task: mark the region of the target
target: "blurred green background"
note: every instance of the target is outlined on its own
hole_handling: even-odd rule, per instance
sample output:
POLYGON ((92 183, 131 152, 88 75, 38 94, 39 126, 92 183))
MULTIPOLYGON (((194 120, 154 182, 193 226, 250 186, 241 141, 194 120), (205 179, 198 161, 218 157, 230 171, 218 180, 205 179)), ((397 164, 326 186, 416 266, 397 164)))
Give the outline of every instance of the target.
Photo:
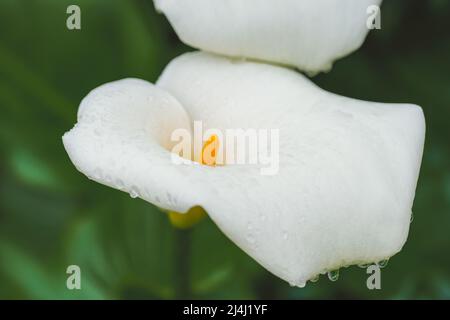
POLYGON ((382 29, 372 31, 361 49, 336 63, 331 73, 318 75, 312 80, 327 90, 351 97, 384 102, 409 102, 423 106, 427 123, 426 147, 414 207, 414 217, 408 242, 382 272, 382 290, 369 291, 366 287, 366 271, 357 267, 342 269, 339 281, 333 283, 324 277, 303 289, 292 288, 266 271, 233 244, 207 219, 189 232, 174 231, 164 214, 150 204, 91 181, 76 170, 63 149, 61 135, 75 124, 78 103, 92 89, 103 83, 126 77, 136 77, 154 81, 172 58, 190 49, 179 41, 164 17, 156 13, 151 0, 0 0, 0 298, 122 299, 129 298, 164 299, 178 297, 203 298, 325 298, 450 298, 450 0, 384 1, 382 8, 382 29), (69 31, 66 27, 66 9, 69 4, 78 4, 82 11, 82 31, 69 31), (72 264, 80 265, 82 272, 82 290, 66 290, 66 267, 72 264))

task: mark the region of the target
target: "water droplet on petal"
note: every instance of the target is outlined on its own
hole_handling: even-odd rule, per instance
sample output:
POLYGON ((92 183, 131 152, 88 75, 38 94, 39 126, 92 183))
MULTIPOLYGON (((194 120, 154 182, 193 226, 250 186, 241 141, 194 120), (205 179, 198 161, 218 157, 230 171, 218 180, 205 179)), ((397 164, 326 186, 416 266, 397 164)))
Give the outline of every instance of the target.
POLYGON ((334 281, 333 282, 338 280, 339 278, 339 269, 335 270, 333 270, 328 272, 328 277, 330 281, 334 281))
POLYGON ((131 198, 137 198, 139 195, 139 191, 136 187, 132 187, 129 193, 131 198))
POLYGON ((385 268, 387 266, 389 259, 385 259, 383 260, 378 262, 377 265, 381 268, 385 268))
POLYGON ((317 275, 311 279, 310 278, 310 282, 314 283, 318 281, 320 276, 319 274, 317 275))
POLYGON ((366 264, 358 264, 358 267, 365 269, 366 269, 371 265, 368 263, 366 264))

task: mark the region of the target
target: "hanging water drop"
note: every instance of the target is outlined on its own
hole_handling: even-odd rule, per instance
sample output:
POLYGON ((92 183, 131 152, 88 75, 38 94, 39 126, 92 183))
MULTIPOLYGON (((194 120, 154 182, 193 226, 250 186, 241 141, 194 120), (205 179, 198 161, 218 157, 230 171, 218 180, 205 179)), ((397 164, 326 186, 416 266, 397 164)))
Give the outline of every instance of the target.
POLYGON ((130 193, 129 193, 131 198, 133 198, 133 199, 138 197, 137 193, 133 192, 135 191, 130 191, 130 193))
POLYGON ((371 265, 368 263, 366 264, 358 264, 358 267, 365 269, 366 269, 371 265))
POLYGON ((333 282, 338 280, 339 278, 339 269, 335 270, 333 270, 328 272, 328 277, 330 281, 334 281, 333 282))
POLYGON ((139 192, 137 188, 133 187, 132 187, 129 193, 131 198, 133 198, 133 199, 138 197, 139 196, 139 192))
POLYGON ((387 266, 388 262, 389 259, 385 259, 385 260, 380 261, 376 264, 381 268, 385 268, 387 266))
POLYGON ((319 274, 317 275, 311 279, 310 278, 310 282, 314 283, 318 281, 320 276, 319 274))

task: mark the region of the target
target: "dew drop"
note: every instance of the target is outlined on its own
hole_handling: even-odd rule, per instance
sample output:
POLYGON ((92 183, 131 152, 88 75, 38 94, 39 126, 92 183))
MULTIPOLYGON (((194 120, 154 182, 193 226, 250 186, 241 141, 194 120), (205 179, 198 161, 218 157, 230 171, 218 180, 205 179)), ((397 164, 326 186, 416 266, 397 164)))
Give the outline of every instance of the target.
POLYGON ((311 279, 310 278, 310 282, 314 283, 318 281, 320 276, 319 274, 317 275, 311 279))
POLYGON ((137 198, 139 195, 139 191, 136 187, 132 187, 129 193, 131 198, 137 198))
POLYGON ((328 277, 330 281, 334 281, 333 282, 338 280, 339 278, 339 269, 335 270, 333 270, 328 272, 328 277))
POLYGON ((366 269, 371 265, 367 263, 368 264, 359 264, 358 267, 365 269, 366 269))
POLYGON ((381 268, 385 268, 387 266, 389 259, 385 259, 383 260, 378 262, 377 265, 381 268))

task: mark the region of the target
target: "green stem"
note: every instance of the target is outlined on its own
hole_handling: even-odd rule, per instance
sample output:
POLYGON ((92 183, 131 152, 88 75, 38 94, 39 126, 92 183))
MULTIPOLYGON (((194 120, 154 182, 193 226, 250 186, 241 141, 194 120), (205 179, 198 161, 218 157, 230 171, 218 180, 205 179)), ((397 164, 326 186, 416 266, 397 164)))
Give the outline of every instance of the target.
POLYGON ((190 268, 190 260, 191 238, 191 229, 175 229, 175 266, 174 270, 175 274, 175 299, 186 299, 191 298, 190 268))

